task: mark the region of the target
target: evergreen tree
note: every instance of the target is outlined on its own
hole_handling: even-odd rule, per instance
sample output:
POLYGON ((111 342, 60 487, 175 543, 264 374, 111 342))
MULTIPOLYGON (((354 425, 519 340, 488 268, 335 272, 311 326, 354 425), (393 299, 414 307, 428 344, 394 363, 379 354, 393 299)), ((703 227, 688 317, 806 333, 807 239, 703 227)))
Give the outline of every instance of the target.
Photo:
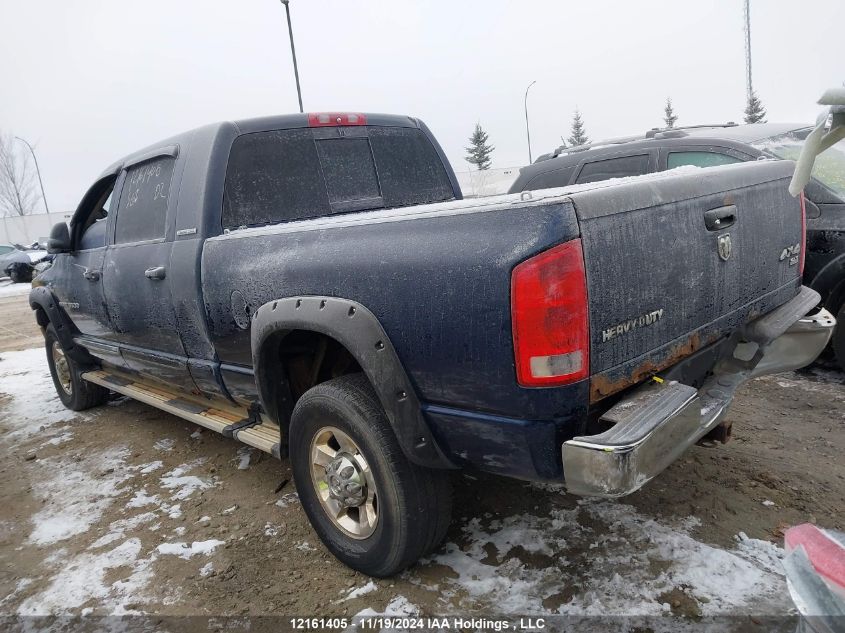
POLYGON ((496 147, 488 145, 488 135, 482 128, 478 122, 473 133, 469 139, 470 143, 469 147, 465 148, 468 153, 465 159, 470 163, 474 165, 480 170, 485 170, 490 168, 492 162, 490 156, 496 147))
POLYGON ((674 111, 672 104, 671 98, 667 97, 664 113, 665 113, 664 118, 665 126, 670 129, 673 128, 678 118, 674 111))
POLYGON ((744 122, 748 124, 757 123, 765 123, 766 111, 761 102, 754 91, 752 91, 748 99, 746 107, 744 111, 744 122))
POLYGON ((589 143, 589 138, 588 138, 580 111, 576 108, 573 118, 571 129, 571 135, 567 140, 570 146, 576 146, 589 143))

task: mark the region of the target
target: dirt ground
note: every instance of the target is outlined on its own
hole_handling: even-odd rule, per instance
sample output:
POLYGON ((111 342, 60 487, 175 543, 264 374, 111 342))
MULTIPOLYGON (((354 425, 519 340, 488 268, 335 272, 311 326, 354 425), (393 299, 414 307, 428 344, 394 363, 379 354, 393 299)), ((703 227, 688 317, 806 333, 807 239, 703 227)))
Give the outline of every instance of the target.
POLYGON ((639 492, 618 502, 577 499, 561 489, 466 472, 454 475, 455 517, 445 543, 435 554, 395 579, 374 581, 342 566, 326 552, 307 523, 290 480, 289 465, 140 403, 117 397, 105 406, 79 414, 64 410, 54 394, 39 333, 22 295, 0 290, 0 614, 51 614, 348 615, 369 613, 489 615, 493 613, 526 614, 785 614, 792 609, 780 565, 783 528, 808 521, 826 528, 845 529, 845 375, 822 363, 803 371, 758 379, 742 388, 732 409, 733 438, 727 445, 697 446, 639 492))

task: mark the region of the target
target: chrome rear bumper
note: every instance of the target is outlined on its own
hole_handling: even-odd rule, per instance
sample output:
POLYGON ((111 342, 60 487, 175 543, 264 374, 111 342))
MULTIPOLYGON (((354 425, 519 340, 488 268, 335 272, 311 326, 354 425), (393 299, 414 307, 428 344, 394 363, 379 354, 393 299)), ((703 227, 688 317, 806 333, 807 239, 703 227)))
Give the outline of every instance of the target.
POLYGON ((800 368, 815 360, 827 344, 835 324, 835 318, 824 309, 811 316, 802 316, 821 299, 813 290, 803 287, 801 293, 788 303, 748 325, 741 342, 735 347, 734 357, 718 364, 700 389, 676 382, 649 382, 638 388, 604 414, 600 419, 614 426, 600 434, 573 438, 562 445, 563 468, 567 491, 584 496, 621 497, 637 490, 667 467, 688 448, 721 422, 739 386, 753 377, 800 368))

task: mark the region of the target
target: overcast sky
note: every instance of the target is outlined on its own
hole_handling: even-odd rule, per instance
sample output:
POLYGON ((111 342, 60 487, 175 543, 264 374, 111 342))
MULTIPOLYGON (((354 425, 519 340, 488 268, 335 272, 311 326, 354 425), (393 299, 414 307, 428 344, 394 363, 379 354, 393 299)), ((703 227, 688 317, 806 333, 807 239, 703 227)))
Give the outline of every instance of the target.
MULTIPOLYGON (((463 149, 477 120, 490 133, 495 168, 527 163, 523 94, 530 81, 529 109, 534 157, 556 147, 568 133, 573 109, 580 108, 592 139, 640 132, 660 124, 665 98, 671 95, 681 124, 740 121, 745 100, 742 0, 700 1, 659 0, 625 1, 471 2, 290 0, 305 111, 338 110, 384 112, 417 115, 431 127, 458 172, 467 169, 463 149)), ((0 130, 27 138, 36 147, 49 203, 55 211, 69 211, 103 168, 125 154, 169 135, 213 121, 298 110, 284 11, 278 0, 146 0, 142 2, 79 0, 0 0, 0 95, 0 130)), ((751 0, 754 85, 772 121, 813 121, 820 108, 814 103, 824 90, 845 80, 845 3, 840 0, 751 0)))

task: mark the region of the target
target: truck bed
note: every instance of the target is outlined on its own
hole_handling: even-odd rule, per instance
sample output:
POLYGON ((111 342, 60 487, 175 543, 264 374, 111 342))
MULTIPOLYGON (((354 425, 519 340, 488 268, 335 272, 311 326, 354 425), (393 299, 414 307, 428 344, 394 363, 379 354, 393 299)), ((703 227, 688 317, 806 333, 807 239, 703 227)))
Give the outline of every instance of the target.
POLYGON ((768 161, 706 170, 682 170, 622 181, 407 208, 354 213, 235 231, 207 240, 202 256, 203 288, 210 330, 230 392, 249 402, 254 383, 250 374, 249 315, 269 301, 288 296, 337 296, 360 302, 377 316, 418 392, 427 420, 452 454, 493 471, 531 478, 560 477, 559 443, 584 431, 590 402, 622 390, 675 363, 795 296, 800 286, 798 267, 778 261, 786 234, 790 243, 800 241, 801 221, 799 203, 784 194, 792 165, 768 161), (510 305, 510 277, 515 265, 557 244, 579 238, 583 240, 590 301, 590 379, 557 388, 526 389, 515 381, 510 305), (705 230, 703 212, 734 204, 737 210, 731 231, 737 254, 723 262, 718 254, 717 237, 723 233, 705 230), (603 331, 662 309, 656 324, 602 341, 603 331), (728 283, 738 287, 728 294, 728 283))

